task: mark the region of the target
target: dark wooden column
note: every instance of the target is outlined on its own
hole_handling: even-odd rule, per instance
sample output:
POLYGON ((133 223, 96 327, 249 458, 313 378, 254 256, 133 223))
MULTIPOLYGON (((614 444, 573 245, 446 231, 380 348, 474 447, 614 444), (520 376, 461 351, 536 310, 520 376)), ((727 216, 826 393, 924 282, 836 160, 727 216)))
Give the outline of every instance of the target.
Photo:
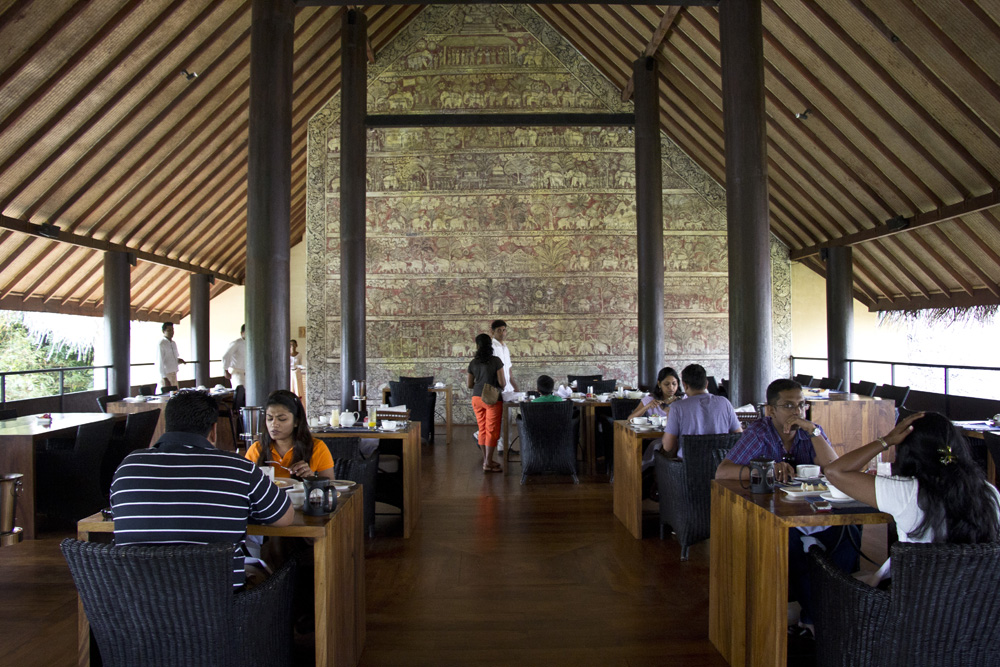
POLYGON ((191 351, 195 364, 195 377, 196 385, 210 386, 209 349, 209 343, 210 285, 212 281, 212 276, 205 274, 190 274, 191 327, 191 351))
POLYGON ((664 315, 663 311, 664 272, 661 151, 659 117, 658 67, 654 57, 644 57, 634 62, 636 203, 638 284, 637 289, 638 317, 638 379, 640 387, 651 390, 655 385, 658 371, 664 361, 664 315))
POLYGON ((726 178, 729 284, 730 397, 734 405, 764 401, 766 386, 772 378, 772 313, 764 92, 762 29, 760 0, 725 0, 719 5, 726 178))
POLYGON ((351 380, 366 381, 366 321, 365 317, 366 231, 366 130, 365 122, 367 95, 367 20, 363 12, 351 9, 342 18, 342 40, 341 57, 342 73, 341 96, 340 173, 341 345, 341 407, 347 409, 353 394, 351 380))
POLYGON ((111 367, 108 379, 108 393, 130 396, 130 266, 128 253, 117 251, 109 251, 104 253, 104 315, 103 313, 107 357, 107 361, 111 367))
POLYGON ((828 353, 828 377, 843 378, 843 390, 849 390, 850 375, 848 359, 852 357, 853 321, 853 252, 850 246, 824 248, 826 265, 827 331, 828 353))
POLYGON ((294 12, 292 0, 252 0, 249 111, 246 312, 247 370, 247 405, 262 405, 271 390, 289 388, 289 365, 288 360, 290 279, 289 274, 292 94, 294 12))

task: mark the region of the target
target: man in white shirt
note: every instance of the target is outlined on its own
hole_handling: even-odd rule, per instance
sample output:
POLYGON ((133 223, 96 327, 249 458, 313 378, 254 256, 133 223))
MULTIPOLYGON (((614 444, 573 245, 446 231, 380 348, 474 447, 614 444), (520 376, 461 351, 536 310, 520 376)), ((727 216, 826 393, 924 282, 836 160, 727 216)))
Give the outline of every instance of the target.
POLYGON ((231 384, 233 388, 239 385, 245 385, 246 364, 245 361, 246 357, 245 324, 241 326, 240 334, 240 338, 231 342, 222 357, 222 361, 225 375, 226 378, 231 380, 231 384))
POLYGON ((509 348, 504 342, 507 330, 507 325, 503 320, 499 320, 492 321, 491 328, 494 355, 502 360, 507 381, 506 386, 501 390, 504 392, 514 392, 518 391, 516 382, 514 380, 511 371, 512 363, 509 348))
POLYGON ((187 363, 179 357, 178 347, 173 340, 174 328, 172 323, 167 322, 162 325, 161 329, 163 336, 159 343, 157 368, 160 379, 161 391, 164 386, 177 387, 177 374, 180 364, 187 363))

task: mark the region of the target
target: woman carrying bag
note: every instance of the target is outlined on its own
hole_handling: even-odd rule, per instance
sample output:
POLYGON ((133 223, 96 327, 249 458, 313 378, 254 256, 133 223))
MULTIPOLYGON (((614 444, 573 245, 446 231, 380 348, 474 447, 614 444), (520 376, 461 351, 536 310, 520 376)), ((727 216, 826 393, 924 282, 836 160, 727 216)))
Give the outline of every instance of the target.
POLYGON ((477 419, 479 445, 483 452, 483 471, 488 472, 501 472, 502 468, 499 463, 493 460, 501 430, 503 407, 502 397, 500 393, 506 382, 502 360, 494 355, 492 339, 488 334, 483 333, 476 337, 477 351, 467 370, 467 385, 472 391, 472 406, 477 419))

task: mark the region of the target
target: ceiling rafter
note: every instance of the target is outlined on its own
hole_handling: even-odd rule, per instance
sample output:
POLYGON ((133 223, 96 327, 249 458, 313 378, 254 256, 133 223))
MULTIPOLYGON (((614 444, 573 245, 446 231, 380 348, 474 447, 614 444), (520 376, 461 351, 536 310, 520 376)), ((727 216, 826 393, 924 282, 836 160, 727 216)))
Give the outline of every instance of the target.
MULTIPOLYGON (((659 49, 660 45, 664 41, 682 7, 672 6, 666 9, 661 18, 660 23, 647 44, 640 57, 651 57, 655 55, 659 49)), ((622 92, 622 101, 628 101, 631 97, 634 90, 634 74, 630 76, 626 85, 622 92)))

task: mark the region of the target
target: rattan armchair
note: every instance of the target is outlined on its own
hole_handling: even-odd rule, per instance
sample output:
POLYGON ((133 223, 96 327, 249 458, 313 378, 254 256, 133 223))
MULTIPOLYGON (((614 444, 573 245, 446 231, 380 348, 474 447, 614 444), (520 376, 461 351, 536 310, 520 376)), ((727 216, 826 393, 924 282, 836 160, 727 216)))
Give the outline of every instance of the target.
POLYGON ((293 559, 253 590, 232 592, 233 543, 157 546, 100 544, 67 539, 61 545, 105 666, 232 666, 236 667, 289 665, 292 635, 291 607, 294 564, 293 559))
POLYGON ((817 666, 822 667, 975 667, 1000 664, 1000 643, 996 640, 1000 629, 1000 544, 959 545, 898 542, 892 546, 892 585, 890 591, 875 589, 843 572, 818 550, 811 552, 810 564, 816 616, 817 666))
POLYGON ((521 461, 522 471, 521 484, 524 484, 528 475, 543 474, 566 474, 572 476, 574 483, 579 483, 576 466, 577 462, 576 441, 572 420, 574 404, 568 400, 560 402, 521 402, 518 429, 521 442, 521 461))
POLYGON ((710 516, 711 504, 710 483, 719 464, 742 434, 737 432, 728 434, 681 436, 679 446, 684 458, 675 458, 661 450, 656 451, 654 459, 657 482, 659 491, 660 537, 664 538, 666 524, 672 527, 681 546, 681 561, 687 561, 690 546, 710 537, 710 516))

